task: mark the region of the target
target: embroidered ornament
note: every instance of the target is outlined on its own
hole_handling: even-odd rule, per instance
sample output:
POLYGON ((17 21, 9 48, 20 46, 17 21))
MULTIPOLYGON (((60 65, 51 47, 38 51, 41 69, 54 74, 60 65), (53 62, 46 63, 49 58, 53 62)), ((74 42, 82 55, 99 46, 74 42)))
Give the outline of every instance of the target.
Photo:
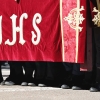
POLYGON ((97 7, 95 7, 93 8, 93 12, 94 12, 98 14, 94 15, 94 18, 92 20, 96 26, 97 25, 99 28, 100 26, 100 11, 95 8, 97 7))
POLYGON ((71 28, 75 29, 76 30, 78 28, 80 32, 82 31, 83 27, 80 27, 79 24, 83 24, 82 23, 85 18, 84 19, 83 14, 79 13, 84 10, 84 7, 82 5, 81 8, 79 10, 76 8, 72 9, 69 13, 67 17, 64 18, 65 21, 67 21, 71 28), (78 22, 79 20, 78 24, 79 23, 77 26, 77 20, 78 22), (76 15, 79 14, 79 16, 76 15))

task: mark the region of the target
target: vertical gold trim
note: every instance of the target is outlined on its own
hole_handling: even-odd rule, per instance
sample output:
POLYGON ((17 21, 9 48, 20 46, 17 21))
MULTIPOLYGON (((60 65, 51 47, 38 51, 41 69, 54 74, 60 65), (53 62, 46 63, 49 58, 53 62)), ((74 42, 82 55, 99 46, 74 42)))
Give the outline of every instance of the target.
POLYGON ((78 60, 78 45, 79 39, 78 41, 79 31, 79 20, 80 10, 79 12, 80 6, 80 0, 77 0, 77 12, 76 25, 76 55, 75 59, 76 57, 75 61, 77 64, 78 60))
POLYGON ((96 0, 98 9, 100 12, 100 0, 96 0))
MULTIPOLYGON (((97 4, 97 8, 100 13, 100 0, 96 0, 97 4)), ((97 26, 100 27, 100 22, 98 20, 97 26)), ((97 15, 99 15, 98 13, 97 15)))
POLYGON ((60 0, 60 17, 61 29, 62 41, 62 57, 63 63, 65 61, 64 48, 64 35, 63 31, 62 18, 62 0, 60 0))

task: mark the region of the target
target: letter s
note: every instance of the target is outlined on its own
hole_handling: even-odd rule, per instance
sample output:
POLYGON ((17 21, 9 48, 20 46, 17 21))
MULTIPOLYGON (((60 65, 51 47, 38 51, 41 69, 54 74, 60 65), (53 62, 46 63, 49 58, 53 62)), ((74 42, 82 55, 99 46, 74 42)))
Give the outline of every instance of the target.
POLYGON ((36 24, 39 24, 41 22, 42 18, 40 14, 38 13, 36 13, 33 18, 32 24, 37 34, 37 35, 32 31, 31 30, 32 36, 32 43, 35 45, 39 44, 41 36, 41 33, 39 29, 36 24), (35 41, 36 36, 37 38, 35 41))

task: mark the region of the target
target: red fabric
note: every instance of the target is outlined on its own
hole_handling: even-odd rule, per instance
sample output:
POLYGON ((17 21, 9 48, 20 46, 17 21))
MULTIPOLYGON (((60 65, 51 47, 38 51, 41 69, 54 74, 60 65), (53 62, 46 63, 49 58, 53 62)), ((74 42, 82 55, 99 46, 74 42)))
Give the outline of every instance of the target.
MULTIPOLYGON (((62 45, 62 35, 61 31, 60 14, 60 4, 59 0, 20 0, 20 2, 18 3, 14 0, 0 0, 0 2, 2 5, 0 7, 0 15, 2 15, 2 39, 3 37, 2 43, 0 46, 0 59, 3 60, 8 60, 33 61, 59 61, 72 62, 76 62, 76 37, 76 33, 74 29, 71 29, 67 22, 61 22, 63 23, 65 27, 63 28, 64 32, 64 45, 62 45), (12 22, 10 18, 13 14, 17 15, 17 26, 19 26, 19 21, 20 17, 23 13, 27 13, 28 14, 28 18, 26 19, 24 19, 23 25, 23 29, 24 39, 26 40, 25 44, 21 45, 19 42, 19 35, 17 32, 17 40, 15 44, 13 46, 5 45, 5 41, 9 38, 11 42, 12 40, 12 22), (31 40, 32 36, 31 31, 34 31, 36 34, 36 32, 33 26, 32 27, 32 22, 33 16, 37 13, 39 13, 42 17, 42 21, 38 24, 37 25, 40 30, 41 34, 41 36, 40 41, 38 45, 34 45, 31 40), (62 46, 64 46, 64 50, 65 60, 62 59, 63 54, 62 53, 62 46)), ((79 63, 83 63, 84 61, 85 45, 86 25, 86 20, 84 20, 82 24, 79 25, 83 27, 84 27, 82 31, 80 33, 79 31, 78 44, 78 57, 77 62, 79 63)), ((63 8, 63 15, 67 16, 71 9, 72 9, 76 8, 77 4, 77 0, 63 0, 62 4, 63 8)), ((86 0, 79 0, 81 4, 80 5, 84 6, 84 9, 86 9, 86 0)), ((86 10, 79 12, 84 15, 82 16, 85 18, 86 16, 86 10)))
POLYGON ((92 40, 92 27, 91 23, 92 21, 91 16, 91 12, 89 6, 89 2, 87 2, 87 6, 88 4, 87 9, 88 9, 87 12, 87 18, 86 16, 87 20, 87 29, 86 40, 86 44, 85 57, 85 62, 82 64, 80 64, 80 70, 83 71, 92 71, 93 63, 93 54, 92 56, 93 52, 92 49, 93 49, 92 45, 93 47, 92 40))
POLYGON ((2 25, 3 29, 2 31, 3 37, 3 41, 1 45, 0 46, 0 59, 3 60, 23 60, 40 61, 62 61, 61 52, 61 38, 60 25, 60 21, 59 4, 59 0, 24 0, 20 0, 19 4, 14 0, 0 0, 0 2, 2 5, 0 7, 0 16, 1 14, 3 18, 2 25), (14 14, 15 14, 18 16, 17 20, 17 24, 19 27, 19 19, 21 15, 21 14, 26 13, 28 14, 28 19, 24 19, 24 29, 23 27, 24 33, 24 38, 26 41, 27 42, 23 45, 19 44, 19 36, 17 33, 17 42, 13 46, 5 45, 5 41, 9 38, 11 42, 12 40, 12 23, 10 17, 11 16, 14 14), (42 20, 40 24, 37 24, 41 32, 41 37, 40 42, 38 45, 34 45, 31 41, 31 36, 32 38, 31 31, 35 31, 32 25, 32 21, 33 17, 36 13, 40 13, 42 17, 42 20))
POLYGON ((64 54, 64 61, 70 62, 74 62, 78 63, 76 62, 82 63, 84 62, 85 48, 86 35, 86 0, 82 1, 84 0, 61 0, 63 1, 62 10, 62 23, 63 37, 63 41, 64 41, 63 45, 64 49, 63 48, 64 54), (68 15, 72 15, 72 19, 68 19, 72 21, 72 22, 67 23, 69 22, 63 19, 70 16, 68 15), (78 22, 81 22, 79 20, 81 20, 81 18, 79 17, 81 17, 85 18, 82 22, 83 23, 80 23, 78 22), (82 28, 82 31, 78 31, 80 30, 76 28, 80 28, 78 27, 82 28), (82 6, 84 10, 81 10, 82 6), (77 18, 75 20, 75 16, 76 18, 78 16, 78 19, 77 18), (78 24, 76 23, 79 23, 80 24, 76 25, 78 24), (76 21, 77 20, 79 21, 77 22, 76 21), (79 5, 78 3, 79 1, 79 5))
POLYGON ((87 37, 86 42, 86 47, 85 58, 85 62, 82 64, 80 64, 81 70, 82 71, 92 71, 93 63, 93 50, 91 49, 93 49, 92 45, 93 47, 92 33, 92 28, 95 27, 93 21, 92 20, 94 16, 95 13, 93 12, 93 8, 96 7, 96 1, 94 0, 87 0, 87 18, 86 16, 87 20, 87 32, 86 39, 87 37))

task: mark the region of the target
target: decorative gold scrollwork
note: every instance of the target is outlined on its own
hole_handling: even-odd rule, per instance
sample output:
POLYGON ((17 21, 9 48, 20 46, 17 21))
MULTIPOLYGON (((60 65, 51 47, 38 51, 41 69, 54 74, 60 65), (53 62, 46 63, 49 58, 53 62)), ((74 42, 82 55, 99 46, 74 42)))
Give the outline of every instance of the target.
POLYGON ((82 5, 81 8, 79 10, 76 8, 72 9, 69 13, 68 16, 65 17, 64 20, 67 21, 71 28, 75 29, 76 30, 78 28, 80 32, 82 31, 83 27, 78 26, 80 25, 77 26, 77 20, 79 20, 79 24, 83 24, 82 23, 85 18, 84 19, 83 14, 80 13, 80 12, 84 10, 84 7, 82 5), (79 16, 77 18, 77 11, 79 11, 79 12, 79 16))

